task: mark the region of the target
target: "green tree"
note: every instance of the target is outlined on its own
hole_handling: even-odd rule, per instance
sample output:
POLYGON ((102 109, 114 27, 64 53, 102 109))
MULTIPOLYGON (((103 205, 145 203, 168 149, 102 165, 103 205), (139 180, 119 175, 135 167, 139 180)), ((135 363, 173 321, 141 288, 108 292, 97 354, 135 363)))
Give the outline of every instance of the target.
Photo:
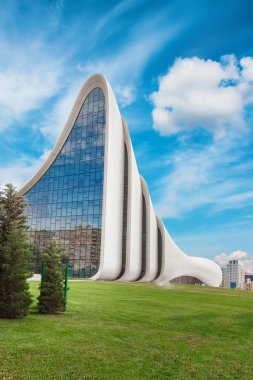
POLYGON ((42 274, 42 278, 40 286, 40 294, 38 298, 38 309, 40 313, 45 314, 54 314, 58 312, 62 312, 66 310, 66 304, 64 296, 64 267, 62 263, 63 257, 63 251, 55 240, 51 240, 48 244, 42 257, 42 261, 44 262, 44 270, 42 274))
POLYGON ((32 297, 29 291, 29 285, 26 280, 32 275, 30 270, 31 266, 31 258, 30 246, 27 240, 27 231, 26 218, 24 215, 24 209, 25 205, 24 198, 17 195, 15 187, 8 183, 5 188, 0 191, 0 317, 14 319, 23 317, 27 315, 29 306, 32 302, 32 297))

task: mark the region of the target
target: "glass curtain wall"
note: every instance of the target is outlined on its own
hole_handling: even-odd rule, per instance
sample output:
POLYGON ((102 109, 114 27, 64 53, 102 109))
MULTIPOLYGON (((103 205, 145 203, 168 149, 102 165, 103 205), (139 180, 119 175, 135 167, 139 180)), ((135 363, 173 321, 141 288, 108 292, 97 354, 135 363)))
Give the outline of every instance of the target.
POLYGON ((30 240, 34 247, 35 272, 40 273, 41 255, 49 239, 55 238, 65 250, 72 277, 91 277, 97 272, 100 260, 103 194, 104 172, 104 163, 105 123, 106 119, 105 110, 105 101, 103 91, 99 88, 95 88, 89 94, 84 102, 73 127, 61 151, 52 165, 38 182, 25 195, 27 205, 26 212, 28 219, 30 240))

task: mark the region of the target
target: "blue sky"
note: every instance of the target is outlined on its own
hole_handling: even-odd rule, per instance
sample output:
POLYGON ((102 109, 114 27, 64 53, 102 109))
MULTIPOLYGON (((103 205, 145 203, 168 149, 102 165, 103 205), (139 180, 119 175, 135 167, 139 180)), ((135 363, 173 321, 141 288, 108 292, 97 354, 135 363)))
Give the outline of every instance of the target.
POLYGON ((230 256, 244 259, 245 267, 253 271, 253 127, 252 119, 253 103, 253 1, 204 1, 152 1, 142 0, 112 1, 3 1, 1 5, 0 27, 0 181, 2 185, 8 181, 20 186, 35 173, 44 161, 63 127, 80 88, 89 75, 100 72, 108 78, 115 92, 121 112, 128 123, 140 172, 147 181, 156 210, 162 217, 173 238, 188 254, 213 258, 220 262, 230 256))

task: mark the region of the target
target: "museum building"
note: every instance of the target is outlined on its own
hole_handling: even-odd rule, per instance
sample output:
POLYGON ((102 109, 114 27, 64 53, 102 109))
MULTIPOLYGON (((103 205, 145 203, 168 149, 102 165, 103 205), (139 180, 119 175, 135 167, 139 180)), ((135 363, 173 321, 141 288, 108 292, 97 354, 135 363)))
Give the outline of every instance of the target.
POLYGON ((95 280, 145 281, 156 281, 165 283, 182 276, 191 276, 210 286, 219 286, 221 282, 221 268, 209 259, 188 256, 180 250, 170 236, 162 221, 155 213, 146 182, 139 174, 127 125, 121 115, 113 92, 108 82, 102 75, 98 74, 91 77, 86 81, 79 94, 60 137, 47 160, 38 172, 19 192, 26 200, 26 213, 28 220, 30 240, 34 247, 35 272, 39 273, 41 265, 41 256, 48 241, 54 238, 60 243, 66 253, 71 277, 88 278, 95 280))

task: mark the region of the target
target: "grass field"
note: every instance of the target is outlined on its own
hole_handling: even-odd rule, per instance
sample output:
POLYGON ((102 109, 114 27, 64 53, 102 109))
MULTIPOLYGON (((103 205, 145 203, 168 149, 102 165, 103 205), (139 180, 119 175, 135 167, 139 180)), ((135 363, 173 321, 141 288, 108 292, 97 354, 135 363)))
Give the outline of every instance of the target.
MULTIPOLYGON (((38 315, 33 307, 28 317, 22 320, 0 320, 0 380, 65 379, 176 379, 211 379, 253 379, 253 294, 243 291, 202 287, 176 287, 172 289, 163 289, 151 284, 132 283, 128 284, 99 282, 70 282, 69 300, 67 313, 54 316, 38 315)), ((37 296, 38 283, 31 283, 32 293, 37 296)))

